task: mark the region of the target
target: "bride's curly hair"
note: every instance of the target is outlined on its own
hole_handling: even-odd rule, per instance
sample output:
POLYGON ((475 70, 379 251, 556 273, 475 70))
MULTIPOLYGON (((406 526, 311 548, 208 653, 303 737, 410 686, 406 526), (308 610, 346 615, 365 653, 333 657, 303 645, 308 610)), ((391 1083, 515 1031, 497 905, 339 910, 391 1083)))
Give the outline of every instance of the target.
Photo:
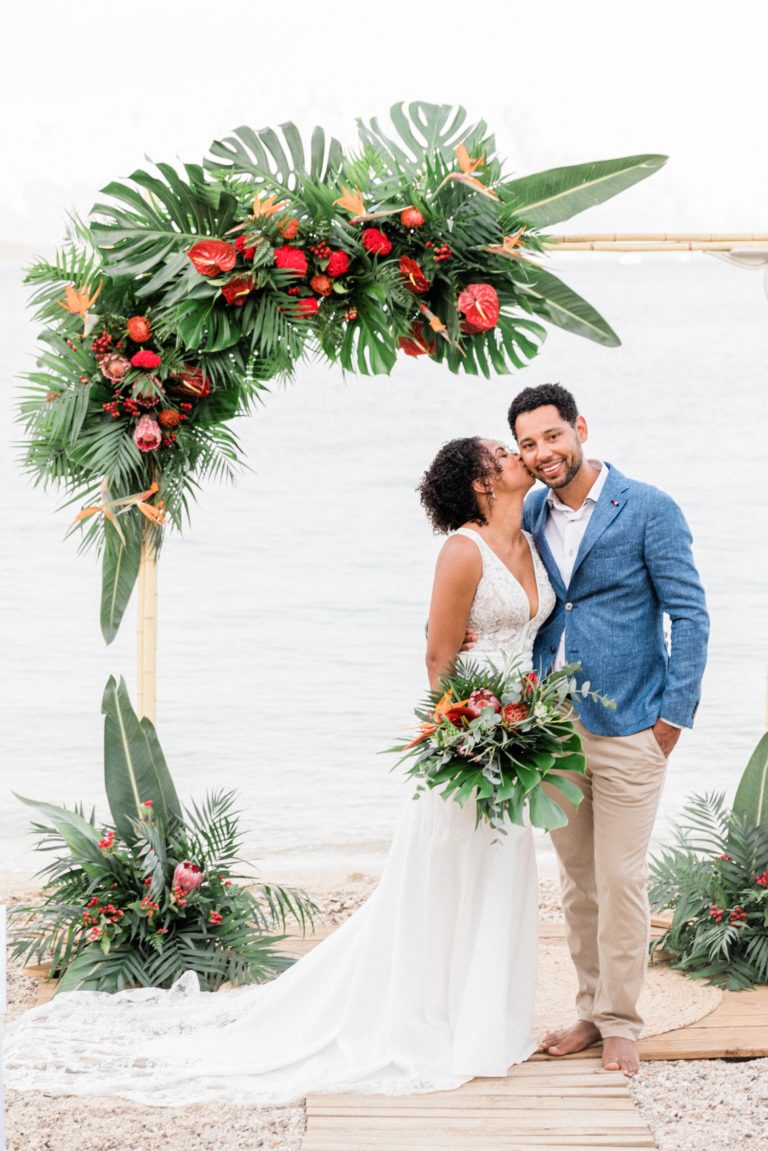
POLYGON ((421 502, 436 533, 447 533, 455 530, 467 521, 482 524, 488 522, 479 506, 472 485, 475 480, 482 479, 490 495, 490 478, 502 471, 495 458, 482 443, 479 436, 451 440, 442 446, 417 487, 421 502))

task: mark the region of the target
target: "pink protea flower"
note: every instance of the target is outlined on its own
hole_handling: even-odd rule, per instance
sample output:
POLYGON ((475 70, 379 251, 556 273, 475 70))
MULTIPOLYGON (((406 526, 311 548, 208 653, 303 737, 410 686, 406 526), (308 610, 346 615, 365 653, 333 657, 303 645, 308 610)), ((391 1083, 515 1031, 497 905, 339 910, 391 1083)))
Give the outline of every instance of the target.
POLYGON ((131 367, 130 361, 125 357, 117 353, 110 353, 100 358, 99 363, 99 367, 106 378, 114 382, 119 382, 125 377, 131 367))
POLYGON ((189 860, 185 860, 177 865, 174 872, 171 886, 173 890, 180 890, 186 893, 192 892, 202 884, 204 877, 202 872, 198 865, 189 860))
POLYGON ((133 438, 134 442, 141 452, 155 451, 162 441, 162 434, 156 418, 150 415, 143 415, 139 421, 134 431, 133 438))
POLYGON ((479 689, 472 692, 466 704, 466 709, 478 717, 483 709, 491 707, 497 714, 501 709, 501 705, 498 699, 487 689, 479 689))

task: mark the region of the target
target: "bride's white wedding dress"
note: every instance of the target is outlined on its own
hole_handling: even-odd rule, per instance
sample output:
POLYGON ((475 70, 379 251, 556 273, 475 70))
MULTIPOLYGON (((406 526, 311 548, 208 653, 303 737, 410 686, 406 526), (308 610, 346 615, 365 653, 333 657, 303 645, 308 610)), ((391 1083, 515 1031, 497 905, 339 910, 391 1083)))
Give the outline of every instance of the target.
MULTIPOLYGON (((509 825, 506 837, 495 836, 485 823, 476 828, 473 804, 461 807, 429 790, 405 806, 379 885, 366 903, 323 942, 272 983, 212 993, 199 992, 195 974, 187 973, 171 990, 141 989, 121 993, 71 992, 25 1014, 9 1031, 7 1085, 54 1094, 112 1094, 152 1105, 182 1105, 206 1100, 266 1105, 291 1102, 311 1092, 360 1092, 396 1095, 453 1088, 475 1076, 502 1076, 510 1065, 527 1059, 537 1047, 532 1035, 537 943, 537 882, 531 829, 509 825)), ((480 548, 484 567, 469 619, 478 636, 473 658, 483 653, 532 655, 534 635, 554 605, 554 595, 532 543, 539 602, 534 618, 522 587, 477 533, 462 529, 480 548)))

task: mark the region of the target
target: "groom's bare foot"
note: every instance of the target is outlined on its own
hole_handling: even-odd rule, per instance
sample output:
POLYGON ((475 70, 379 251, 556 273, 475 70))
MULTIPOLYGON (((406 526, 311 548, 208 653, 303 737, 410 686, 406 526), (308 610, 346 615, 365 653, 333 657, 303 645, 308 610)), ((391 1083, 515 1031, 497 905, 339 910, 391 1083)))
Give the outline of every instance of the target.
POLYGON ((607 1071, 621 1071, 628 1077, 634 1076, 639 1070, 640 1062, 636 1046, 633 1041, 619 1037, 606 1037, 603 1042, 602 1066, 607 1071))
POLYGON ((601 1036, 597 1027, 591 1022, 584 1020, 580 1020, 572 1027, 564 1031, 549 1033, 544 1039, 540 1048, 550 1056, 563 1056, 582 1051, 600 1042, 601 1036))

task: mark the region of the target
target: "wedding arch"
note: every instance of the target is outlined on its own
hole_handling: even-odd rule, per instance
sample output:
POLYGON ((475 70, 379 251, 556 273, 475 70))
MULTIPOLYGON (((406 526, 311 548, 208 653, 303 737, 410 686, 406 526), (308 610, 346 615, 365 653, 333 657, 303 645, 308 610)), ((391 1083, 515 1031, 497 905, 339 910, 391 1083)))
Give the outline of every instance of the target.
POLYGON ((155 721, 157 559, 166 527, 180 529, 190 510, 190 499, 207 478, 233 474, 243 459, 230 421, 256 407, 271 380, 289 379, 308 353, 355 374, 390 373, 399 356, 426 356, 455 373, 490 376, 520 369, 539 352, 549 323, 609 347, 621 342, 605 318, 541 263, 549 247, 568 245, 569 238, 547 236, 546 229, 606 200, 659 170, 667 157, 648 154, 562 167, 508 179, 485 122, 468 123, 464 108, 418 102, 392 106, 388 123, 358 121, 358 147, 350 152, 318 126, 306 143, 293 123, 259 130, 243 127, 212 143, 202 164, 159 164, 107 185, 85 222, 74 218, 64 245, 52 261, 39 261, 28 270, 42 346, 35 370, 28 375, 21 413, 27 432, 25 464, 39 482, 63 486, 69 504, 81 506, 72 529, 82 531, 81 547, 97 547, 102 557, 101 628, 108 644, 116 635, 135 585, 139 588, 138 714, 155 721))

